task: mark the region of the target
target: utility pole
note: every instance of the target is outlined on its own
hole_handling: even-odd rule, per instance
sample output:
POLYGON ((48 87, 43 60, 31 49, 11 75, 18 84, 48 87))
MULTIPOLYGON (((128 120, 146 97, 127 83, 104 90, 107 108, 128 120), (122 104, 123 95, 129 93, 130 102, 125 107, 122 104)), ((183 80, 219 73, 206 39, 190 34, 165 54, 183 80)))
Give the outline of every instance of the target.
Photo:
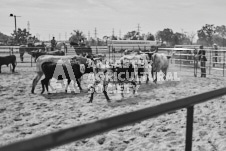
POLYGON ((28 20, 27 27, 27 31, 30 32, 30 24, 28 20))
POLYGON ((114 27, 112 31, 112 36, 114 36, 114 27))
POLYGON ((138 39, 139 41, 140 31, 140 25, 138 23, 137 29, 138 35, 138 39))
POLYGON ((97 39, 97 31, 95 27, 94 36, 95 34, 95 39, 97 39))
MULTIPOLYGON (((22 16, 17 16, 13 14, 10 14, 10 17, 14 17, 15 23, 15 38, 16 36, 17 38, 17 30, 16 17, 20 17, 22 16)), ((16 38, 14 40, 14 42, 18 43, 17 42, 16 38)))
POLYGON ((88 31, 88 41, 90 38, 90 31, 88 31))
POLYGON ((98 54, 97 45, 97 31, 95 27, 95 33, 94 31, 96 42, 96 54, 98 54))
POLYGON ((140 25, 138 23, 137 30, 138 34, 140 34, 140 25))
POLYGON ((49 35, 49 42, 50 40, 50 33, 49 35))
POLYGON ((119 39, 121 39, 121 30, 119 30, 119 39))

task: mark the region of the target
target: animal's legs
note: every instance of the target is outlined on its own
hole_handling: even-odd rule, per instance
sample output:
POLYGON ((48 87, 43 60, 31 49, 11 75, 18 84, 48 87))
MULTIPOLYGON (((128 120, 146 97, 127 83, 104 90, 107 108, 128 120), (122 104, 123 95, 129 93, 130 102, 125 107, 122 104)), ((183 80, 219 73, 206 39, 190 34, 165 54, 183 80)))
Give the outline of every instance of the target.
POLYGON ((167 70, 166 70, 162 73, 164 73, 164 80, 166 80, 167 72, 167 70))
POLYGON ((122 84, 124 83, 120 84, 121 88, 121 95, 123 99, 124 97, 124 84, 122 84))
POLYGON ((65 92, 67 93, 68 86, 70 85, 71 79, 68 79, 67 84, 65 88, 65 92))
POLYGON ((38 82, 41 78, 43 74, 42 72, 38 72, 34 80, 33 80, 31 93, 34 93, 35 88, 38 82))
POLYGON ((156 75, 154 82, 157 83, 157 72, 155 72, 155 77, 156 75))
POLYGON ((12 71, 13 72, 15 72, 15 67, 16 67, 15 63, 12 63, 13 68, 12 71))
POLYGON ((109 84, 105 84, 104 82, 103 87, 103 92, 107 100, 107 102, 110 102, 110 99, 107 93, 106 89, 108 85, 109 84))
POLYGON ((95 83, 94 85, 90 87, 91 91, 91 93, 90 100, 86 103, 92 103, 95 91, 95 83))
POLYGON ((81 91, 82 91, 82 87, 81 86, 80 81, 77 77, 76 80, 78 86, 80 90, 81 91))
POLYGON ((136 82, 132 81, 131 83, 133 88, 133 94, 137 93, 136 92, 136 85, 137 87, 136 82))
POLYGON ((45 79, 43 79, 42 81, 41 79, 42 90, 41 94, 43 94, 45 90, 45 79))
POLYGON ((50 84, 50 79, 45 79, 45 83, 46 89, 48 94, 50 94, 48 88, 49 82, 50 84))
POLYGON ((23 57, 24 53, 20 53, 20 58, 22 63, 23 61, 23 57))

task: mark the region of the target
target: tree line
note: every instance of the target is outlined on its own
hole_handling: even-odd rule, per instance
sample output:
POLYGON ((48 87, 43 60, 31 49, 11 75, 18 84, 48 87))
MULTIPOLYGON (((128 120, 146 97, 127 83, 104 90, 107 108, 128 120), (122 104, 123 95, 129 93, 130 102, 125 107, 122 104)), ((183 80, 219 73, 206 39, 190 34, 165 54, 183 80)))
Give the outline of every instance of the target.
POLYGON ((162 30, 159 30, 155 35, 155 36, 151 33, 150 32, 146 34, 135 31, 130 31, 121 38, 114 35, 108 36, 104 36, 102 39, 98 38, 91 38, 93 37, 88 38, 84 35, 82 31, 78 30, 74 30, 69 39, 70 43, 72 41, 78 43, 84 43, 88 45, 106 45, 107 40, 156 40, 160 41, 162 45, 168 46, 181 45, 190 45, 195 44, 207 46, 211 46, 215 43, 219 46, 226 46, 226 26, 224 25, 219 26, 215 26, 212 24, 206 24, 200 29, 195 33, 195 32, 188 33, 186 32, 173 32, 173 30, 169 28, 166 28, 162 30), (197 35, 198 39, 195 43, 194 40, 197 35))
MULTIPOLYGON (((215 26, 212 24, 206 24, 200 29, 196 31, 198 32, 193 32, 189 33, 185 32, 175 32, 171 29, 170 28, 166 28, 162 30, 159 30, 155 35, 149 32, 145 34, 146 33, 141 33, 134 30, 127 32, 124 36, 120 37, 113 35, 107 35, 101 38, 86 37, 81 30, 73 30, 69 39, 68 38, 69 42, 73 42, 78 44, 91 45, 106 45, 108 40, 156 40, 160 41, 162 45, 168 46, 181 45, 185 44, 186 45, 198 44, 206 46, 211 46, 215 43, 219 46, 226 46, 226 26, 224 25, 219 26, 215 26), (198 37, 197 41, 193 42, 196 36, 198 37)), ((0 44, 11 45, 22 45, 27 44, 27 39, 30 35, 32 37, 34 41, 38 42, 41 41, 34 36, 32 36, 26 29, 22 29, 18 28, 18 30, 13 32, 10 37, 0 32, 0 44)))

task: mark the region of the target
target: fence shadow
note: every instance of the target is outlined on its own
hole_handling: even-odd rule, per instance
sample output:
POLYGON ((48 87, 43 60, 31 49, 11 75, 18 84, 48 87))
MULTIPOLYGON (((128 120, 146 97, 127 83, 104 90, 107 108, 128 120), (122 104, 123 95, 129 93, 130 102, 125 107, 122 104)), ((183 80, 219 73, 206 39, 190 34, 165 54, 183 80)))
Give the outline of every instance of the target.
MULTIPOLYGON (((7 72, 6 70, 5 72, 1 72, 0 75, 20 75, 20 73, 16 71, 14 72, 9 71, 7 72)), ((15 68, 15 70, 16 70, 16 69, 15 68)))
POLYGON ((74 92, 74 91, 66 93, 64 92, 56 92, 48 94, 44 93, 46 94, 43 94, 41 95, 47 99, 59 99, 70 98, 81 97, 85 96, 89 94, 88 91, 89 90, 83 90, 82 92, 78 93, 79 92, 74 92))
POLYGON ((157 82, 156 84, 152 82, 150 82, 147 84, 145 84, 145 83, 140 86, 138 92, 151 92, 151 90, 158 88, 165 87, 163 88, 168 87, 174 87, 180 83, 180 81, 162 81, 164 82, 159 83, 161 82, 157 82))
MULTIPOLYGON (((127 97, 120 99, 112 100, 112 102, 108 103, 108 107, 109 106, 113 108, 121 106, 136 105, 141 101, 141 99, 135 96, 129 96, 131 97, 127 97)), ((152 98, 156 98, 155 95, 151 95, 150 97, 152 98)))

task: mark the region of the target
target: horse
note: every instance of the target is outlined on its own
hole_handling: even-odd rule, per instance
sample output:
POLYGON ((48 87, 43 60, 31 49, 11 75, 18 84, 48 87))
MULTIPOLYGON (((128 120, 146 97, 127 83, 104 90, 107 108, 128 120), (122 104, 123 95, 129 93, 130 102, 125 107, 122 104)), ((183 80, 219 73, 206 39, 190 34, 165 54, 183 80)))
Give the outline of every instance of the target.
POLYGON ((23 56, 25 52, 26 52, 31 55, 31 52, 34 51, 38 51, 40 48, 43 52, 45 49, 45 45, 35 45, 37 46, 33 45, 35 46, 20 45, 19 47, 19 51, 21 62, 23 62, 24 57, 23 56))
POLYGON ((36 58, 35 59, 35 63, 36 61, 39 56, 46 55, 51 55, 60 56, 64 56, 65 54, 65 52, 61 50, 56 50, 54 51, 46 52, 32 51, 31 53, 32 57, 36 58))
MULTIPOLYGON (((57 43, 54 49, 55 50, 61 50, 62 49, 62 45, 63 46, 66 53, 67 53, 67 47, 66 43, 62 42, 58 42, 60 43, 57 43)), ((46 51, 51 51, 52 46, 50 45, 52 44, 50 44, 46 46, 46 51)))

